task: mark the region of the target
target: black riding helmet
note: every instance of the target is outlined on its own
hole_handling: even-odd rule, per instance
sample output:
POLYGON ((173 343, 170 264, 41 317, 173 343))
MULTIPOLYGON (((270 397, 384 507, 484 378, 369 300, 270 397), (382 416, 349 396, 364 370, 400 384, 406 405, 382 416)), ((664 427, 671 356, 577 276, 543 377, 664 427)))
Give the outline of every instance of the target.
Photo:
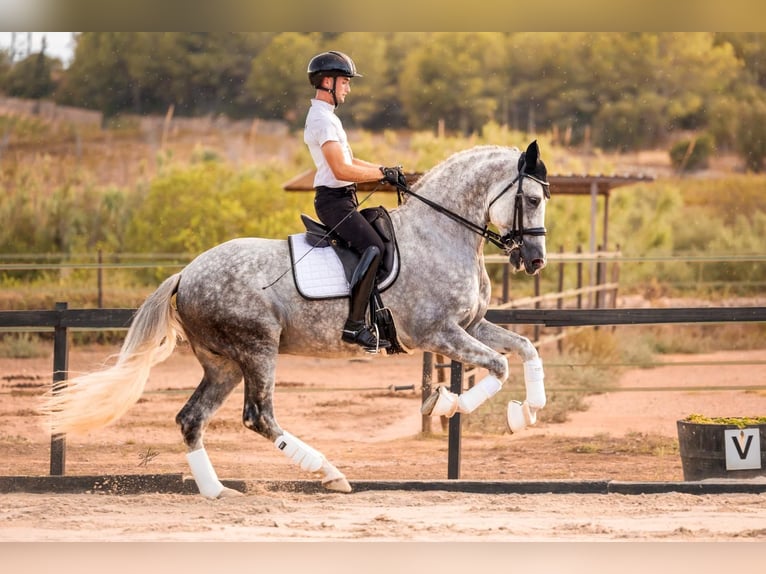
POLYGON ((335 98, 335 79, 339 76, 351 78, 356 77, 363 77, 357 71, 353 60, 347 55, 338 51, 329 51, 318 54, 310 60, 307 71, 309 81, 314 88, 327 91, 332 94, 335 105, 337 108, 337 101, 335 98), (324 77, 333 77, 333 85, 332 89, 322 88, 320 83, 324 77))

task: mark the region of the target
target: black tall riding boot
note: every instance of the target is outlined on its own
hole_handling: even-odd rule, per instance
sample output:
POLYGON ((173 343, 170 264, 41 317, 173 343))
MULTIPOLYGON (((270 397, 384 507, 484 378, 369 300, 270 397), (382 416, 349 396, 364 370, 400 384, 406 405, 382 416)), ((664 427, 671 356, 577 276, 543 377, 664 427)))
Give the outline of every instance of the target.
POLYGON ((368 349, 387 348, 391 346, 390 342, 384 339, 379 340, 366 324, 365 319, 365 314, 372 290, 374 286, 381 255, 379 249, 375 246, 370 246, 364 252, 352 276, 350 291, 349 315, 342 332, 342 341, 357 344, 368 349))

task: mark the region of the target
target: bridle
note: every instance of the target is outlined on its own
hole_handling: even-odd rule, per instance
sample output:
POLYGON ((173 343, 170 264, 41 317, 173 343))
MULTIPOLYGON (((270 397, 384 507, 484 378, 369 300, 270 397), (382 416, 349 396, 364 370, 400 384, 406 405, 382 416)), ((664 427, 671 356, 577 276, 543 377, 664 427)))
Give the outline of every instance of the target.
POLYGON ((523 179, 528 178, 543 186, 545 198, 550 198, 550 192, 549 183, 524 172, 525 164, 522 164, 518 174, 512 181, 501 190, 495 198, 490 201, 487 210, 517 183, 517 189, 515 195, 512 222, 512 226, 509 232, 503 235, 489 229, 486 225, 482 226, 474 223, 438 204, 412 191, 408 186, 396 185, 399 195, 399 201, 401 205, 401 193, 411 195, 440 213, 446 216, 479 235, 492 244, 508 253, 522 247, 524 240, 524 236, 545 236, 547 232, 545 227, 524 228, 523 221, 524 212, 523 201, 523 179))
POLYGON ((518 181, 518 187, 514 199, 514 204, 512 222, 512 226, 509 232, 502 236, 490 231, 485 227, 488 233, 493 233, 495 240, 487 238, 493 244, 509 252, 522 246, 525 235, 534 236, 545 236, 547 232, 545 227, 536 227, 525 229, 523 223, 523 217, 524 213, 523 200, 524 197, 522 184, 524 179, 528 178, 540 184, 543 188, 545 198, 550 199, 550 190, 549 183, 533 176, 523 172, 524 166, 523 164, 520 172, 513 181, 509 184, 489 203, 488 210, 491 209, 492 205, 501 197, 518 181))

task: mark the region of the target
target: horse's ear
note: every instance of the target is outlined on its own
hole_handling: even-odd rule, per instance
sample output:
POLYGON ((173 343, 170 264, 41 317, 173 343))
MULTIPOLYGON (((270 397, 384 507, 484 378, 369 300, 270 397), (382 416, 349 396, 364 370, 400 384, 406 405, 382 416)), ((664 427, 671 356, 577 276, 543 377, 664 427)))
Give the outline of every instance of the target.
POLYGON ((535 139, 528 147, 526 151, 521 153, 520 157, 519 157, 517 169, 521 172, 523 168, 524 173, 532 175, 536 173, 539 154, 539 148, 535 139))
MULTIPOLYGON (((518 163, 518 170, 535 177, 547 183, 547 169, 544 163, 539 156, 539 147, 536 140, 530 143, 526 151, 521 153, 518 163)), ((546 187, 546 197, 550 197, 548 192, 546 187)))
POLYGON ((537 169, 537 164, 539 157, 539 149, 536 139, 530 143, 525 153, 525 159, 526 167, 525 172, 530 174, 534 174, 537 169))

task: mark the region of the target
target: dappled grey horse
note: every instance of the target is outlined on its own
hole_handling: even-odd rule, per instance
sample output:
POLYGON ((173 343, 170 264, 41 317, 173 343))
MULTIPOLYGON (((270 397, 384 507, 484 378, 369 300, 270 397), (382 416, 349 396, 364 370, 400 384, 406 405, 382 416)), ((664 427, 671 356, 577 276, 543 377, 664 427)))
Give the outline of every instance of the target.
MULTIPOLYGON (((350 486, 344 475, 319 452, 278 425, 272 404, 278 353, 341 358, 365 353, 360 347, 340 341, 348 304, 344 298, 308 299, 297 292, 294 275, 279 272, 290 266, 288 241, 258 238, 232 239, 201 254, 178 273, 165 280, 137 311, 114 366, 68 380, 66 387, 54 389, 46 396, 43 409, 54 433, 84 432, 118 420, 141 396, 151 367, 170 356, 179 338, 186 338, 205 372, 200 383, 176 418, 188 449, 187 460, 202 495, 212 498, 233 494, 218 479, 203 445, 203 434, 212 416, 244 378, 243 424, 269 440, 305 471, 322 473, 322 484, 330 490, 350 492, 350 486)), ((506 251, 513 268, 535 274, 546 265, 544 215, 549 193, 546 170, 535 141, 525 150, 495 146, 481 146, 457 153, 427 172, 411 189, 404 189, 405 201, 390 213, 399 250, 399 276, 381 295, 395 320, 398 343, 406 350, 422 349, 488 370, 488 375, 459 396, 440 386, 422 405, 423 414, 450 416, 457 412, 469 413, 498 392, 510 374, 506 353, 518 354, 524 365, 526 401, 510 401, 506 414, 509 430, 515 431, 535 422, 537 411, 545 405, 542 362, 530 340, 483 319, 490 301, 491 285, 484 265, 483 248, 487 240, 506 251)))

